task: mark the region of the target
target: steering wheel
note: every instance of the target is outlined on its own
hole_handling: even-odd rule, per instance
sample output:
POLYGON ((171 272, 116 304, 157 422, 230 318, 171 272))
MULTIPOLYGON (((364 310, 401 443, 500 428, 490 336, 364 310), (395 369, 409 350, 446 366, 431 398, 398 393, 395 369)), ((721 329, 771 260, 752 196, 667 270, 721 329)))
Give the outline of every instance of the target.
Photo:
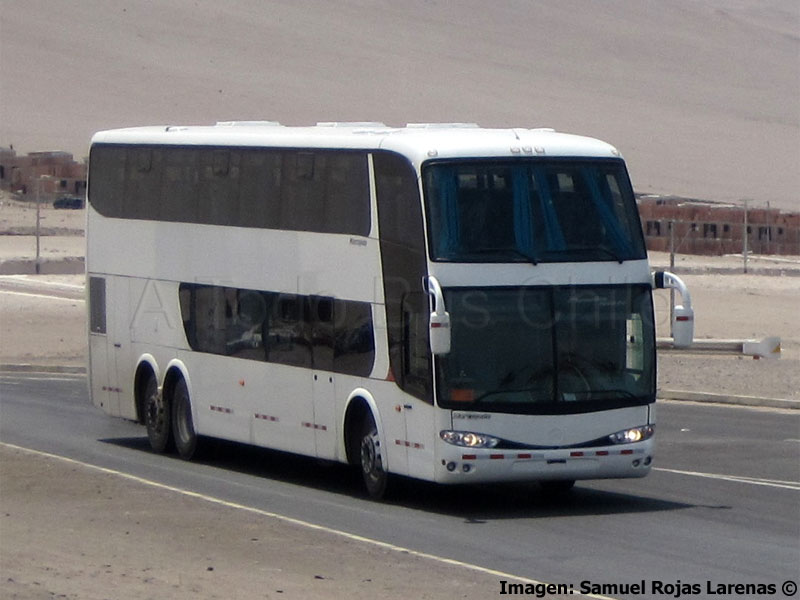
POLYGON ((559 357, 558 364, 558 371, 561 394, 565 392, 575 394, 587 394, 591 392, 591 385, 587 376, 587 367, 586 360, 574 354, 566 354, 559 357))

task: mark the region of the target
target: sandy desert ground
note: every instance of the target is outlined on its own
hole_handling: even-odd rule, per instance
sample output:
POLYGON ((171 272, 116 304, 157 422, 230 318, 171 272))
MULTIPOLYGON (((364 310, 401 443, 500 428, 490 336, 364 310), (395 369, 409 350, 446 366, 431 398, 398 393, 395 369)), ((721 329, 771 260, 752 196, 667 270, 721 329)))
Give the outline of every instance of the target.
POLYGON ((106 600, 195 599, 213 600, 260 599, 287 600, 405 600, 412 598, 435 600, 494 597, 500 589, 499 575, 478 572, 415 555, 314 530, 256 513, 219 505, 64 462, 0 445, 0 479, 3 483, 0 499, 0 596, 5 600, 106 600))
POLYGON ((136 125, 205 124, 234 119, 267 119, 293 125, 329 121, 378 120, 395 126, 411 122, 476 122, 486 127, 549 127, 608 140, 626 156, 637 191, 728 201, 750 198, 752 204, 800 210, 800 11, 797 0, 672 0, 665 2, 630 0, 531 2, 515 0, 405 1, 233 0, 223 3, 191 0, 106 2, 102 0, 3 0, 0 18, 0 147, 12 144, 21 152, 62 149, 83 157, 96 130, 136 125))

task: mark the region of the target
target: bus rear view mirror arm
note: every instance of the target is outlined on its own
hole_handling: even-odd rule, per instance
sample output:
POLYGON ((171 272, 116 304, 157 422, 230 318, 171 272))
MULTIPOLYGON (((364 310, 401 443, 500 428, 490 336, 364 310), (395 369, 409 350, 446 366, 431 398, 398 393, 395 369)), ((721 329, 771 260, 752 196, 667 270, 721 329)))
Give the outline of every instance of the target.
POLYGON ((681 295, 682 304, 675 306, 672 321, 673 345, 677 348, 685 348, 691 346, 693 341, 694 315, 689 290, 683 281, 675 274, 665 271, 658 271, 653 274, 653 284, 656 289, 677 289, 681 295))
POLYGON ((451 348, 450 314, 446 311, 444 299, 441 287, 437 279, 433 276, 429 276, 424 279, 424 285, 426 290, 431 296, 433 300, 433 310, 430 314, 429 321, 429 336, 431 352, 435 355, 444 355, 449 353, 451 348))

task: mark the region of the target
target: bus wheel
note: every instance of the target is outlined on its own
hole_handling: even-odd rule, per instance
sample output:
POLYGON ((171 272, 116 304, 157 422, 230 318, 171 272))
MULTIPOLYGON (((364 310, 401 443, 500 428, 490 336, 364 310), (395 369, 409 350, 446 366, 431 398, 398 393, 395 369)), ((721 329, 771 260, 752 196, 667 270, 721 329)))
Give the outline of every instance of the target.
POLYGON ((181 378, 175 382, 172 395, 172 429, 176 449, 181 458, 188 460, 192 459, 196 454, 198 449, 198 438, 193 423, 190 397, 185 380, 181 378))
POLYGON ((151 447, 155 452, 162 453, 170 449, 172 440, 169 405, 167 399, 159 393, 155 377, 151 373, 144 386, 144 415, 148 438, 151 447))
POLYGON ((382 498, 386 491, 388 480, 388 473, 384 470, 383 451, 375 422, 371 416, 367 415, 364 420, 362 428, 360 448, 360 461, 363 480, 368 494, 372 498, 378 500, 382 498))

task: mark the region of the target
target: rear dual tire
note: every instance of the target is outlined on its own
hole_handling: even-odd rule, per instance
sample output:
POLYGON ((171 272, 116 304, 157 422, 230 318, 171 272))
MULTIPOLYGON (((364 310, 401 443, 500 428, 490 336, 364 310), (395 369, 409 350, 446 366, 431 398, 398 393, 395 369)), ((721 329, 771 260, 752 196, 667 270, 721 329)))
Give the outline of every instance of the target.
POLYGON ((191 402, 187 384, 181 377, 175 384, 173 388, 171 407, 172 421, 172 432, 174 440, 174 445, 180 457, 186 460, 190 460, 196 456, 198 451, 198 437, 193 422, 191 402))
POLYGON ((188 387, 182 376, 174 384, 169 394, 159 394, 156 381, 154 376, 150 376, 145 383, 144 392, 144 403, 145 422, 149 442, 152 449, 158 453, 169 452, 174 448, 182 459, 189 460, 196 456, 198 451, 198 438, 193 422, 191 403, 188 387))
POLYGON ((170 451, 173 445, 171 422, 171 413, 168 399, 159 393, 155 376, 150 374, 144 384, 143 399, 144 419, 149 442, 153 451, 160 453, 170 451))

